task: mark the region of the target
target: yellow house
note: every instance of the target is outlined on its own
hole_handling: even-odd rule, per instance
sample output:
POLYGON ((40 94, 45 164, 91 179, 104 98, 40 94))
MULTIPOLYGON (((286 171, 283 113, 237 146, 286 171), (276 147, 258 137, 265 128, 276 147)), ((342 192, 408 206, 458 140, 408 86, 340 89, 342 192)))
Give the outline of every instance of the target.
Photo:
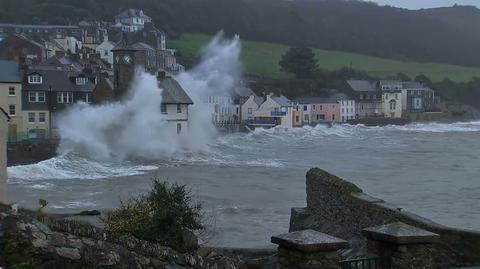
POLYGON ((402 116, 402 96, 401 91, 391 91, 387 92, 382 92, 383 105, 383 109, 384 117, 391 118, 401 118, 402 116))
POLYGON ((18 63, 14 61, 10 61, 0 60, 0 107, 8 114, 11 119, 8 125, 8 131, 9 137, 14 136, 23 131, 22 106, 22 78, 18 63))

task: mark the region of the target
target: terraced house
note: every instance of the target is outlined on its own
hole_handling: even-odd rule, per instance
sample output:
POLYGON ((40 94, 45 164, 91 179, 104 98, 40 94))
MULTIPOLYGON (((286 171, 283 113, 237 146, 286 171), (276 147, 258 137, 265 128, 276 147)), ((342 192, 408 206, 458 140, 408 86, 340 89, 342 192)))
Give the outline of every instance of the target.
POLYGON ((83 73, 72 75, 64 71, 56 70, 35 70, 33 66, 32 69, 27 70, 24 77, 22 98, 23 100, 23 122, 25 135, 30 139, 41 138, 48 136, 56 136, 55 131, 57 127, 58 116, 60 112, 77 102, 81 101, 89 103, 91 102, 94 85, 83 73))
POLYGON ((0 106, 8 115, 11 119, 8 125, 8 136, 14 137, 23 130, 22 109, 22 79, 18 63, 14 61, 10 61, 0 60, 0 106))

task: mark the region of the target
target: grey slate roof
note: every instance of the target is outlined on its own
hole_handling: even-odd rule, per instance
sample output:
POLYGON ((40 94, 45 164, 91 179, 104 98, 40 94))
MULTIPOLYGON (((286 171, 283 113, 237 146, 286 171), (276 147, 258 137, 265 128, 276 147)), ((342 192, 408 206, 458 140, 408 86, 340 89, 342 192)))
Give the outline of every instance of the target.
POLYGON ((403 82, 403 88, 406 89, 424 90, 425 91, 432 91, 432 89, 426 86, 421 83, 414 81, 405 81, 407 82, 403 82))
POLYGON ((132 49, 137 50, 155 50, 154 48, 147 44, 142 42, 137 42, 130 46, 132 49))
POLYGON ((254 102, 259 106, 264 102, 264 98, 262 97, 261 97, 254 95, 254 102))
POLYGON ((76 85, 75 78, 70 78, 66 72, 58 70, 31 70, 25 74, 27 75, 35 73, 42 75, 42 84, 29 84, 27 78, 24 84, 23 89, 29 91, 36 90, 43 91, 50 90, 55 92, 60 91, 85 92, 92 92, 94 88, 94 84, 89 81, 86 82, 85 85, 76 85))
POLYGON ((159 86, 162 90, 163 88, 162 95, 162 103, 169 104, 193 104, 193 102, 186 92, 185 91, 177 81, 172 78, 168 77, 159 81, 159 86))
POLYGON ((248 88, 243 86, 239 86, 234 88, 234 94, 241 97, 248 97, 255 94, 254 93, 250 88, 248 88))
POLYGON ((301 97, 294 100, 300 104, 328 104, 337 103, 339 99, 343 99, 342 98, 326 97, 301 97))
POLYGON ((292 106, 291 100, 290 100, 284 96, 282 95, 283 96, 275 97, 276 96, 270 97, 281 106, 292 106))
POLYGON ((347 82, 352 89, 353 90, 359 92, 377 91, 376 83, 368 81, 369 80, 347 80, 347 82))
POLYGON ((0 82, 21 83, 22 79, 19 70, 19 66, 17 62, 13 61, 0 60, 0 82))

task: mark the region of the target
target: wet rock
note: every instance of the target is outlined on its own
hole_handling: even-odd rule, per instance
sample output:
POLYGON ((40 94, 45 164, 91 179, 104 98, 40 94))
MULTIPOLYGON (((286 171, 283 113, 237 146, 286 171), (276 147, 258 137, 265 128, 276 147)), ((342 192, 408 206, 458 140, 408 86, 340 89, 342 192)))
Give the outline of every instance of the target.
POLYGON ((59 247, 55 249, 55 250, 58 255, 65 258, 73 260, 77 260, 81 259, 81 256, 79 250, 75 248, 59 247))
POLYGON ((48 237, 50 245, 55 246, 66 246, 67 244, 67 243, 66 239, 64 235, 60 233, 53 233, 48 237))

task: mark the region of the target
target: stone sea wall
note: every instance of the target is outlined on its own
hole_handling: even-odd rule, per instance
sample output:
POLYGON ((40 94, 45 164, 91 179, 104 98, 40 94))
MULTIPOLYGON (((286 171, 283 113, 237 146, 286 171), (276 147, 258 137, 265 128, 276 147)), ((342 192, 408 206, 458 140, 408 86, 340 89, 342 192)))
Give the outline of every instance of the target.
POLYGON ((219 254, 213 251, 203 252, 204 256, 196 252, 188 253, 181 253, 167 247, 134 238, 130 236, 115 236, 89 224, 76 221, 56 219, 45 217, 30 213, 22 213, 16 214, 6 207, 1 205, 0 210, 0 266, 11 268, 107 268, 166 268, 233 269, 240 268, 233 259, 219 254))
POLYGON ((293 208, 289 227, 291 232, 308 229, 312 229, 350 241, 351 249, 343 253, 343 257, 357 257, 366 255, 366 239, 362 234, 362 230, 369 227, 398 222, 402 222, 440 235, 440 241, 434 245, 433 253, 435 253, 434 260, 435 268, 441 268, 480 265, 480 232, 450 228, 433 222, 414 214, 403 211, 395 206, 368 195, 355 185, 333 175, 321 169, 316 168, 310 170, 306 175, 307 208, 293 208))

